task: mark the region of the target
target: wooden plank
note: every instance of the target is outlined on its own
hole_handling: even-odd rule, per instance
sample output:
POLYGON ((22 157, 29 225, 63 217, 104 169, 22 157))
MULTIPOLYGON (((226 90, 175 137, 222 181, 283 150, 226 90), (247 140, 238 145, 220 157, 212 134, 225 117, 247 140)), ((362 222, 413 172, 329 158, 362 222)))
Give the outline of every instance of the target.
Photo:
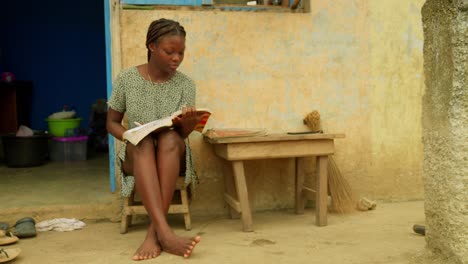
POLYGON ((323 139, 327 139, 344 138, 346 134, 300 134, 294 135, 282 133, 274 133, 263 136, 240 137, 236 138, 235 137, 225 138, 212 138, 207 135, 204 136, 204 140, 212 144, 238 143, 255 142, 281 141, 287 141, 306 140, 323 139))
POLYGON ((316 194, 316 190, 312 189, 308 187, 303 186, 302 189, 303 187, 303 192, 308 193, 315 195, 316 194))
POLYGON ((181 176, 179 177, 178 178, 176 184, 176 189, 174 190, 185 190, 187 186, 185 182, 185 176, 181 176))
POLYGON ((187 211, 187 207, 185 205, 181 204, 171 204, 168 211, 168 214, 185 214, 187 211))
MULTIPOLYGON (((138 206, 133 206, 125 207, 123 210, 123 214, 128 215, 146 215, 147 213, 146 209, 142 206, 140 205, 136 205, 138 206)), ((185 205, 181 204, 172 204, 170 205, 168 213, 171 214, 176 214, 185 213, 187 212, 187 208, 185 205)))
POLYGON ((224 195, 224 198, 227 204, 235 210, 240 213, 241 211, 241 209, 239 201, 238 201, 228 194, 226 192, 224 195))
POLYGON ((230 144, 225 144, 215 145, 215 151, 218 156, 228 160, 243 160, 262 159, 277 158, 300 157, 323 155, 330 155, 334 153, 334 144, 332 139, 319 139, 315 140, 287 141, 254 142, 230 144))
POLYGON ((328 183, 327 175, 328 171, 327 170, 328 156, 318 156, 317 159, 317 184, 316 201, 316 226, 327 226, 327 201, 328 193, 327 189, 328 183))
POLYGON ((124 208, 123 211, 126 215, 144 215, 148 213, 144 207, 145 206, 131 206, 124 208))
POLYGON ((233 167, 234 176, 236 188, 240 204, 241 212, 241 216, 243 224, 243 232, 249 232, 253 231, 252 224, 253 226, 252 220, 247 188, 244 169, 243 162, 241 161, 234 161, 232 165, 233 167))

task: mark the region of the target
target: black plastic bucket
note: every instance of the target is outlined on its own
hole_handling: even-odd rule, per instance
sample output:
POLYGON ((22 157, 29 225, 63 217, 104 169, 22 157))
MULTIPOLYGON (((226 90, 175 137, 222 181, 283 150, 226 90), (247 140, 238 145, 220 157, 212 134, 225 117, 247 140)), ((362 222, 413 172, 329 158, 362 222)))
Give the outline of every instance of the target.
POLYGON ((6 164, 9 167, 27 167, 38 166, 42 165, 46 162, 48 155, 48 143, 49 135, 35 135, 27 137, 16 137, 16 135, 3 135, 2 138, 4 152, 6 164))

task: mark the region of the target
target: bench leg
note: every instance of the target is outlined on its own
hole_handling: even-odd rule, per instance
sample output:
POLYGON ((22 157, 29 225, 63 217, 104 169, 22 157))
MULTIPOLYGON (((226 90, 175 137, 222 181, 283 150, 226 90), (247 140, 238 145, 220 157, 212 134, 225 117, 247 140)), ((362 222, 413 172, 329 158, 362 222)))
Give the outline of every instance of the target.
POLYGON ((303 190, 304 182, 304 158, 295 158, 295 210, 296 214, 303 214, 304 212, 306 198, 303 190))
POLYGON ((185 210, 184 216, 185 228, 187 230, 191 230, 191 218, 189 209, 188 196, 187 192, 185 189, 181 189, 180 192, 181 196, 181 200, 185 210))
MULTIPOLYGON (((227 161, 223 161, 224 169, 224 174, 225 192, 230 196, 235 199, 238 197, 237 194, 234 179, 233 172, 233 168, 231 162, 227 161)), ((240 218, 240 214, 233 208, 227 203, 226 204, 229 210, 230 217, 233 219, 238 219, 240 218)))
POLYGON ((123 234, 127 233, 128 229, 128 220, 130 216, 123 215, 121 220, 120 233, 123 234))
POLYGON ((316 184, 317 188, 316 197, 316 226, 327 226, 327 204, 328 190, 327 192, 328 181, 327 177, 328 171, 327 167, 328 165, 328 156, 317 156, 317 179, 316 184))
POLYGON ((253 231, 252 224, 252 219, 249 201, 247 188, 244 169, 243 162, 241 161, 233 161, 232 163, 233 169, 236 188, 241 209, 241 216, 243 224, 243 231, 248 232, 253 231))
POLYGON ((123 200, 123 205, 122 216, 121 220, 120 233, 123 234, 127 233, 128 229, 128 228, 131 224, 132 219, 132 215, 127 215, 127 208, 131 205, 133 204, 133 199, 134 193, 133 193, 129 196, 131 197, 124 197, 123 200))

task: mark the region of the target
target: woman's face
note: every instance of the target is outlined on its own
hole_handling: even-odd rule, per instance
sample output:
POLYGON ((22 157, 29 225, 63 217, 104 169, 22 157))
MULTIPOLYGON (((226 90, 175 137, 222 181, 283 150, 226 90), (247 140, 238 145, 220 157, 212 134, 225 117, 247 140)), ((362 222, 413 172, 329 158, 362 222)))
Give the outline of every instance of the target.
POLYGON ((151 56, 151 60, 160 71, 170 74, 173 74, 182 62, 184 58, 185 46, 185 36, 173 35, 164 37, 156 44, 150 44, 154 46, 154 51, 151 56))

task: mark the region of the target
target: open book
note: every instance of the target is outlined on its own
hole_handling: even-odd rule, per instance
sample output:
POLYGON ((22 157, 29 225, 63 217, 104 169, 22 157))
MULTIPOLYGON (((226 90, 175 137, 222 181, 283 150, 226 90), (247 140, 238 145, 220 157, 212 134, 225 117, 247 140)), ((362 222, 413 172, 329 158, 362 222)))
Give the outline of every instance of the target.
MULTIPOLYGON (((160 130, 172 128, 174 124, 173 123, 173 119, 177 117, 182 115, 182 111, 180 110, 171 114, 170 116, 157 120, 144 124, 140 124, 136 123, 138 126, 128 130, 124 132, 123 137, 124 140, 128 140, 130 142, 134 145, 136 145, 144 138, 151 133, 160 131, 160 130)), ((211 111, 205 108, 200 108, 196 111, 199 116, 205 115, 204 116, 201 121, 196 125, 194 130, 201 133, 203 130, 207 121, 211 115, 211 111)))

